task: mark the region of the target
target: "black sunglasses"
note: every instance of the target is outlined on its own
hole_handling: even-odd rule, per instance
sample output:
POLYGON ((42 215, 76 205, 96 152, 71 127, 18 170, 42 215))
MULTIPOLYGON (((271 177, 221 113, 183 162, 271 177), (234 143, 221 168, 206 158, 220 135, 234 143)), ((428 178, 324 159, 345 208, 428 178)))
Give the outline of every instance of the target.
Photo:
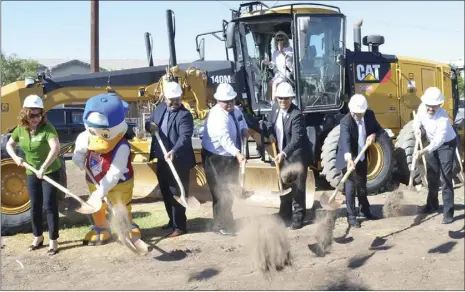
POLYGON ((42 117, 42 113, 34 114, 32 114, 32 113, 28 115, 28 117, 29 119, 40 118, 42 117))
POLYGON ((288 100, 291 98, 289 97, 277 97, 277 99, 282 100, 288 100))

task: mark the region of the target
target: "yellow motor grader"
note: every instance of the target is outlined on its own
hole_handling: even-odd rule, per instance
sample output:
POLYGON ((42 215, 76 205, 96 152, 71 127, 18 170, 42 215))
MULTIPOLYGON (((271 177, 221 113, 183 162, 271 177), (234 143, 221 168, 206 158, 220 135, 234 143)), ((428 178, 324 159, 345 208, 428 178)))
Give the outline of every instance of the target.
MULTIPOLYGON (((368 189, 371 194, 380 192, 390 185, 394 174, 408 178, 408 166, 411 162, 411 111, 419 106, 421 93, 429 86, 439 86, 446 96, 445 106, 451 117, 455 117, 458 94, 452 68, 445 64, 381 54, 378 48, 384 41, 383 36, 368 36, 363 38, 363 44, 369 47, 368 51, 361 51, 360 25, 354 31, 356 35, 353 52, 345 47, 345 17, 336 6, 306 3, 268 7, 259 1, 241 4, 238 10, 234 10, 230 21, 223 20, 222 32, 227 56, 226 61, 205 61, 203 55, 204 40, 198 50, 201 54, 200 60, 186 64, 177 64, 174 40, 174 24, 171 10, 167 10, 167 19, 170 53, 169 66, 151 66, 150 58, 148 67, 135 69, 101 72, 50 79, 41 73, 38 78, 19 81, 2 87, 2 122, 1 126, 2 142, 2 234, 26 229, 30 224, 30 204, 25 183, 25 170, 16 166, 4 150, 4 144, 17 123, 16 117, 26 96, 34 94, 42 95, 46 111, 62 103, 84 102, 93 96, 105 92, 114 92, 127 102, 148 100, 159 101, 166 81, 175 79, 183 88, 183 103, 197 119, 203 120, 214 102, 213 93, 219 83, 230 82, 238 94, 238 102, 243 107, 251 136, 247 144, 246 190, 257 191, 253 198, 265 205, 268 197, 260 197, 261 191, 278 191, 278 181, 275 167, 270 163, 271 147, 262 133, 263 122, 271 109, 271 103, 267 98, 266 85, 273 76, 272 69, 261 65, 261 60, 271 56, 274 32, 284 30, 289 37, 294 50, 292 74, 288 81, 294 85, 297 95, 294 101, 304 112, 313 161, 307 180, 307 194, 313 194, 315 189, 314 172, 322 174, 331 185, 335 186, 341 175, 334 165, 339 131, 338 122, 347 111, 348 97, 355 93, 364 93, 387 134, 381 135, 368 151, 369 172, 368 177, 368 189), (395 149, 392 138, 397 139, 395 149)), ((156 161, 148 161, 151 139, 139 134, 130 141, 135 175, 135 198, 154 194, 157 186, 156 161)), ((191 194, 209 194, 200 156, 200 137, 192 137, 197 164, 191 175, 191 194)), ((63 162, 61 184, 66 186, 66 170, 63 162)), ((150 42, 146 41, 148 56, 151 51, 150 42)), ((62 152, 68 151, 73 145, 64 146, 62 152)))

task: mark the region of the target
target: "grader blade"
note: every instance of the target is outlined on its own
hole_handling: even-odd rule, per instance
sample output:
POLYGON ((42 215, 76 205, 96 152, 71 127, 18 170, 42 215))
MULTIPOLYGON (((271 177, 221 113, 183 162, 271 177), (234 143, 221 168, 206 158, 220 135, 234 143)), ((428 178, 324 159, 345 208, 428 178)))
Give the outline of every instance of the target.
POLYGON ((134 180, 133 199, 139 199, 144 198, 148 196, 153 197, 161 197, 158 185, 158 180, 156 174, 156 163, 140 162, 142 163, 133 163, 134 176, 134 180))
MULTIPOLYGON (((248 163, 246 170, 245 189, 251 196, 245 199, 245 203, 252 205, 273 208, 279 208, 280 204, 280 198, 281 194, 278 183, 278 178, 275 167, 271 166, 268 164, 262 163, 259 165, 255 165, 252 163, 248 163)), ((313 172, 310 168, 308 171, 306 185, 306 205, 307 209, 311 209, 314 203, 315 185, 315 181, 313 172)), ((290 192, 291 188, 287 191, 290 192)))

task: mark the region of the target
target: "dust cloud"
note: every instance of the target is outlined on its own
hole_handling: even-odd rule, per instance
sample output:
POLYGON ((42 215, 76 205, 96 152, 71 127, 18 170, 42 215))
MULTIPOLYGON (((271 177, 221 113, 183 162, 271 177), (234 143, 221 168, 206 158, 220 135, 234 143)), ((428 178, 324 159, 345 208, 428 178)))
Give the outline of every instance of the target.
POLYGON ((303 172, 304 168, 303 164, 301 163, 286 163, 281 169, 281 178, 284 184, 290 184, 294 182, 297 178, 298 175, 303 172))
POLYGON ((394 191, 389 194, 385 203, 382 210, 383 211, 383 215, 385 218, 396 217, 404 215, 407 212, 404 197, 404 195, 402 191, 394 191))
POLYGON ((254 268, 259 270, 264 273, 280 271, 286 266, 291 265, 291 258, 290 245, 284 225, 278 217, 267 215, 259 216, 246 218, 246 221, 242 230, 239 236, 239 241, 246 251, 250 256, 251 262, 254 268))
POLYGON ((113 204, 111 210, 109 207, 110 219, 110 225, 112 232, 112 233, 117 234, 120 238, 124 235, 128 235, 131 231, 132 230, 131 225, 132 227, 131 221, 128 215, 126 206, 124 204, 120 203, 115 203, 116 204, 113 204))
POLYGON ((316 243, 308 247, 318 256, 322 257, 329 253, 331 249, 332 245, 333 237, 333 233, 337 217, 337 210, 333 211, 322 211, 317 213, 317 220, 316 218, 317 229, 315 235, 316 243))

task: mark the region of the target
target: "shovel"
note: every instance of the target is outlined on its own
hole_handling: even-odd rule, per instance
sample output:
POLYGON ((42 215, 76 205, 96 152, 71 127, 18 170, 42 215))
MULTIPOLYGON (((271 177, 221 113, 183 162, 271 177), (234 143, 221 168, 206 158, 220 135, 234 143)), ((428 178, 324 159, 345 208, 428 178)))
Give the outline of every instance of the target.
MULTIPOLYGON (((123 238, 122 243, 132 251, 135 253, 144 254, 148 253, 148 248, 147 244, 140 239, 138 239, 134 242, 129 238, 128 234, 120 234, 123 238)), ((106 196, 104 198, 105 202, 113 215, 113 217, 118 217, 117 211, 114 209, 111 203, 106 196)), ((95 186, 98 187, 99 184, 98 184, 93 176, 90 172, 88 168, 86 167, 85 169, 87 174, 90 178, 95 186)))
MULTIPOLYGON (((279 194, 281 196, 283 196, 291 192, 293 188, 289 188, 285 190, 283 190, 282 182, 281 181, 281 177, 280 166, 278 162, 276 161, 275 160, 275 165, 277 173, 278 179, 278 185, 280 192, 276 193, 279 194)), ((277 148, 276 143, 273 142, 272 145, 274 158, 278 157, 277 156, 277 148)))
MULTIPOLYGON (((250 197, 255 193, 253 192, 246 191, 245 186, 245 179, 246 165, 246 161, 244 161, 241 163, 240 170, 240 185, 242 190, 241 195, 242 198, 246 198, 250 197)), ((241 151, 243 155, 246 155, 247 140, 246 138, 242 138, 242 151, 241 151)))
MULTIPOLYGON (((189 203, 187 202, 184 188, 175 168, 170 158, 166 160, 178 185, 181 192, 181 196, 179 198, 178 196, 174 196, 175 200, 185 208, 196 209, 200 207, 200 203, 194 196, 190 196, 189 199, 189 203)), ((166 149, 159 135, 158 128, 157 126, 154 131, 154 133, 161 148, 164 155, 168 154, 167 153, 166 149)), ((152 125, 154 125, 153 122, 152 125)))
MULTIPOLYGON (((426 159, 424 155, 422 155, 422 159, 425 171, 424 178, 424 179, 426 186, 428 185, 427 178, 427 168, 426 159)), ((423 150, 423 144, 421 138, 419 140, 420 149, 423 150)), ((413 118, 415 118, 415 111, 413 111, 413 118)), ((413 151, 416 151, 416 147, 415 150, 413 151)))
POLYGON ((457 158, 460 168, 459 178, 460 178, 462 184, 465 183, 465 178, 462 164, 461 159, 459 152, 459 150, 457 146, 456 148, 456 154, 457 158))
MULTIPOLYGON (((83 200, 78 196, 75 195, 65 188, 44 174, 43 179, 45 180, 66 194, 67 194, 75 199, 81 204, 80 208, 76 209, 76 212, 78 212, 82 214, 92 214, 101 209, 102 203, 98 204, 89 204, 83 200)), ((23 166, 28 169, 32 171, 36 174, 38 173, 38 170, 37 170, 25 162, 23 162, 23 166)))
POLYGON ((347 179, 354 170, 361 157, 365 152, 367 149, 371 144, 372 143, 366 143, 354 161, 354 167, 347 170, 346 174, 343 177, 336 187, 336 188, 331 197, 327 198, 329 197, 325 194, 322 194, 320 198, 320 203, 325 210, 334 211, 332 210, 336 210, 341 206, 341 202, 335 201, 335 198, 339 191, 340 186, 344 184, 347 179))

